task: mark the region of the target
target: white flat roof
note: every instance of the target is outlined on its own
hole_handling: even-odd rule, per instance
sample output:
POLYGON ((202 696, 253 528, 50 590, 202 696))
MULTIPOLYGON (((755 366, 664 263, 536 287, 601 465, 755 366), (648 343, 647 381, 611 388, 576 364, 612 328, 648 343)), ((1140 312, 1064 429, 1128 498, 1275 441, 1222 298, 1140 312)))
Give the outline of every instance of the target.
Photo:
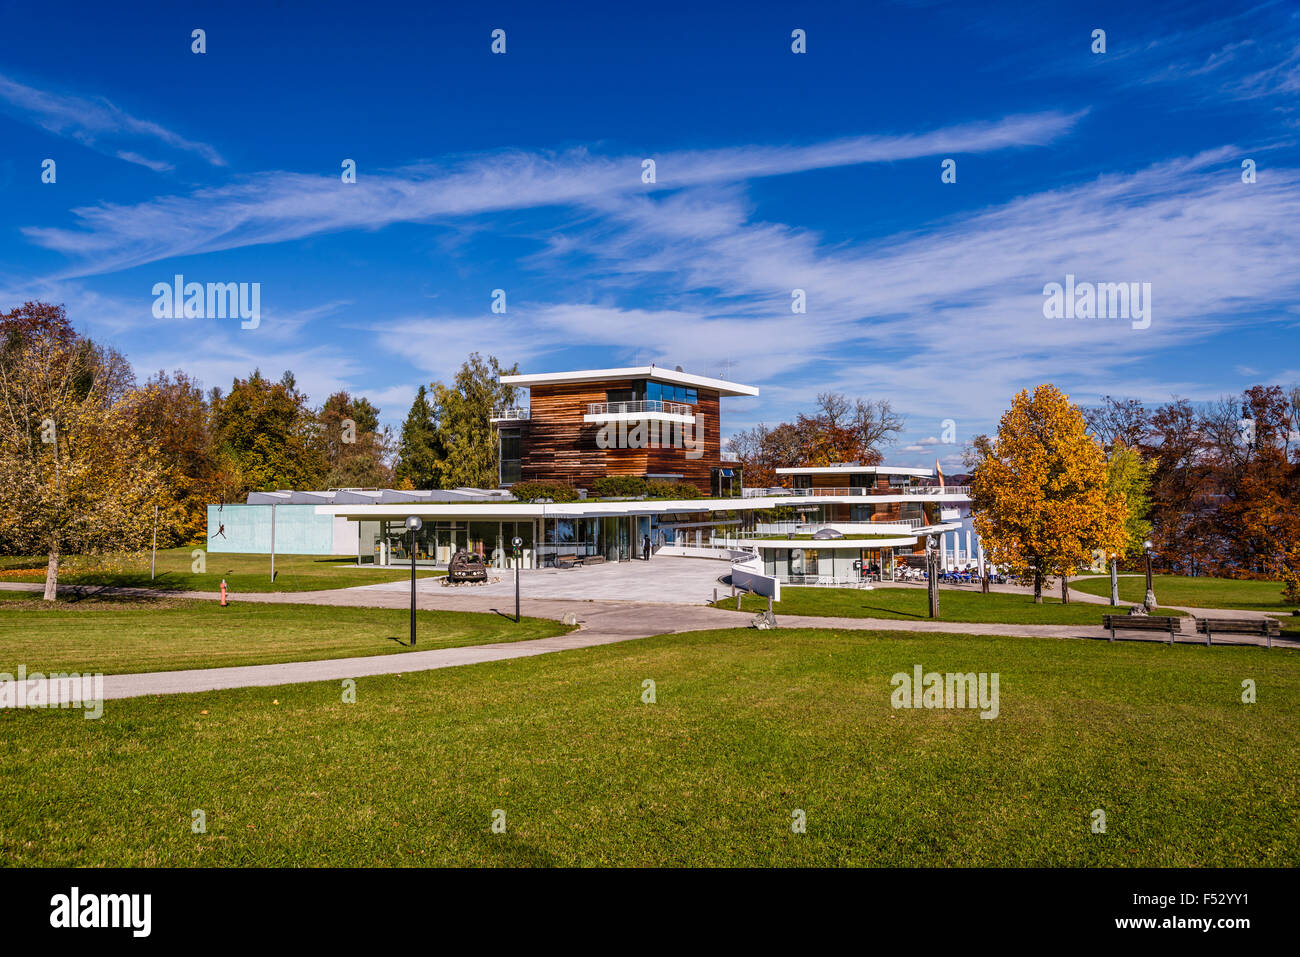
POLYGON ((562 517, 593 517, 603 515, 635 515, 655 513, 683 513, 765 509, 802 504, 819 505, 841 502, 886 504, 895 502, 946 501, 958 504, 969 500, 968 496, 949 495, 944 497, 896 495, 848 496, 807 496, 791 495, 776 497, 719 498, 660 500, 653 499, 610 501, 581 500, 569 503, 527 503, 512 501, 475 503, 420 502, 383 504, 343 503, 315 506, 315 513, 342 516, 356 520, 399 519, 411 515, 480 519, 493 521, 508 518, 562 517))
POLYGON ((618 379, 647 379, 681 385, 695 386, 729 396, 756 396, 760 393, 757 387, 724 380, 687 373, 656 366, 633 367, 536 374, 506 375, 500 377, 501 383, 518 386, 549 385, 590 382, 618 379))
POLYGON ((813 467, 780 467, 775 469, 776 474, 791 475, 810 475, 868 473, 881 474, 891 474, 921 477, 930 477, 934 475, 933 470, 925 468, 893 467, 887 466, 868 466, 845 464, 838 464, 829 466, 813 467))

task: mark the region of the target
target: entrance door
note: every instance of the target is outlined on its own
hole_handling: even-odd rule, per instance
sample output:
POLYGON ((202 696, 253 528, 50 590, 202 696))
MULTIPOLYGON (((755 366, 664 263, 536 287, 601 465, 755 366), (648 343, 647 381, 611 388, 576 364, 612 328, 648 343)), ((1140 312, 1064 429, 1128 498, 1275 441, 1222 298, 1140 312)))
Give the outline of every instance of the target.
POLYGON ((894 581, 895 566, 894 555, 894 550, 891 546, 880 549, 881 563, 881 581, 894 581))

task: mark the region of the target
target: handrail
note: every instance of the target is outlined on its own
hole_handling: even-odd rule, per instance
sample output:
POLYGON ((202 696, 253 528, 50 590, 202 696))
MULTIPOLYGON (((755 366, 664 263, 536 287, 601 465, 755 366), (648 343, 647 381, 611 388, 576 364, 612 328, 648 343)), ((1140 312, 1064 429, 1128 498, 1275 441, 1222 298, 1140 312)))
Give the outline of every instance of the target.
POLYGON ((695 411, 693 406, 661 400, 637 400, 635 401, 588 403, 587 408, 587 415, 616 414, 626 414, 650 412, 660 412, 670 414, 694 416, 695 411))
POLYGON ((971 486, 900 486, 891 488, 873 487, 861 487, 811 488, 793 489, 781 487, 767 488, 747 488, 743 490, 743 497, 866 497, 895 495, 924 497, 971 496, 971 486))

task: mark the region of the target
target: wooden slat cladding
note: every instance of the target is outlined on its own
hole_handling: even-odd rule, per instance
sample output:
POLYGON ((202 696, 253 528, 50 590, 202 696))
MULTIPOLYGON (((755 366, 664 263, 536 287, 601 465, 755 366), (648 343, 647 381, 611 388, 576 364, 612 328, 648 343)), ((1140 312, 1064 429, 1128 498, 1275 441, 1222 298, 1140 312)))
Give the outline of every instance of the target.
POLYGON ((607 390, 633 389, 639 380, 611 380, 602 382, 536 386, 530 388, 530 418, 521 428, 521 480, 526 481, 557 481, 588 488, 596 479, 611 475, 681 474, 681 481, 691 484, 707 495, 710 491, 711 469, 720 465, 719 395, 699 389, 696 407, 697 427, 703 429, 702 456, 688 459, 688 448, 661 447, 669 441, 668 423, 660 423, 660 448, 600 448, 596 439, 602 425, 584 422, 588 404, 605 402, 607 390))

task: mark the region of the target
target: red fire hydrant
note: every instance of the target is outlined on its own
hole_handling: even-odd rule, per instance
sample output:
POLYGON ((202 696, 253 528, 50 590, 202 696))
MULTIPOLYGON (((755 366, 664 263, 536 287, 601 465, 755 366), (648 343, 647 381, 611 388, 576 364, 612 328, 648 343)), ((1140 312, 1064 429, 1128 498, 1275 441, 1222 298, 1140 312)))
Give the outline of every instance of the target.
POLYGON ((220 603, 221 607, 227 607, 227 582, 223 579, 220 584, 220 590, 221 598, 220 603))

